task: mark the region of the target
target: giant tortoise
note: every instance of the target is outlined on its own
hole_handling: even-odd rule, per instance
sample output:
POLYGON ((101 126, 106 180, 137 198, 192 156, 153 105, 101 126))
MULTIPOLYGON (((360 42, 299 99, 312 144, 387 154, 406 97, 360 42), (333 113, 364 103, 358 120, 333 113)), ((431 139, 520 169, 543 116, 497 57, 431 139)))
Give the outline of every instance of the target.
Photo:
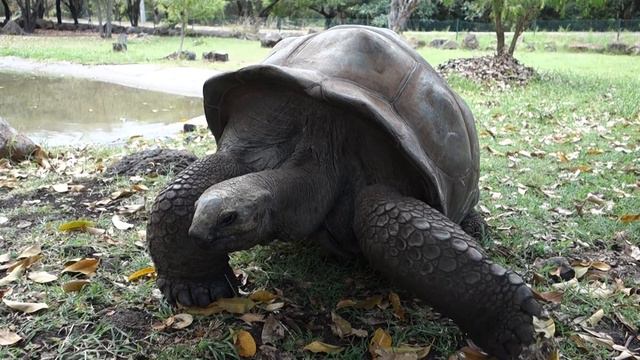
POLYGON ((323 32, 281 41, 263 63, 212 77, 204 84, 204 106, 208 124, 218 144, 217 153, 199 160, 180 173, 156 198, 147 231, 149 249, 158 273, 157 285, 169 302, 190 306, 205 306, 219 297, 232 296, 235 278, 228 264, 228 254, 279 239, 295 239, 321 243, 341 257, 363 257, 398 285, 424 299, 436 309, 455 321, 479 346, 501 359, 515 358, 534 338, 533 318, 542 310, 519 275, 489 260, 475 239, 485 222, 473 209, 478 200, 479 148, 473 116, 464 101, 454 93, 428 63, 391 31, 363 26, 339 26, 323 32))

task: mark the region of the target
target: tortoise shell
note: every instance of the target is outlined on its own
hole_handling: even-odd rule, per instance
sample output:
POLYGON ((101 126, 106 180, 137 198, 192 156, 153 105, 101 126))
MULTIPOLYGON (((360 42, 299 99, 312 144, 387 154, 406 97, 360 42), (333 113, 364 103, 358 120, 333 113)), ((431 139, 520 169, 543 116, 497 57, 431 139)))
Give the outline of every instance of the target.
POLYGON ((221 137, 228 119, 225 109, 225 95, 233 88, 255 84, 267 84, 284 87, 305 93, 318 100, 356 113, 363 118, 378 125, 393 139, 399 150, 414 165, 424 183, 415 185, 426 187, 431 195, 429 199, 423 199, 458 224, 478 202, 479 146, 473 117, 465 102, 449 88, 445 82, 425 60, 392 31, 386 29, 349 25, 335 27, 322 32, 282 40, 262 63, 212 77, 204 85, 205 113, 209 127, 217 140, 221 137))

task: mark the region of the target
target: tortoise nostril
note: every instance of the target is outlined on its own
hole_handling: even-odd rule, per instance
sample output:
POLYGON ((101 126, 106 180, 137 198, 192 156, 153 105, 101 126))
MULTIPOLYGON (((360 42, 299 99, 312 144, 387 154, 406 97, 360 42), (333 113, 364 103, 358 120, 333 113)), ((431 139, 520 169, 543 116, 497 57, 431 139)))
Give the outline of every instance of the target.
POLYGON ((235 222, 238 216, 238 215, 236 211, 228 211, 224 212, 219 215, 217 225, 222 227, 231 225, 235 222))

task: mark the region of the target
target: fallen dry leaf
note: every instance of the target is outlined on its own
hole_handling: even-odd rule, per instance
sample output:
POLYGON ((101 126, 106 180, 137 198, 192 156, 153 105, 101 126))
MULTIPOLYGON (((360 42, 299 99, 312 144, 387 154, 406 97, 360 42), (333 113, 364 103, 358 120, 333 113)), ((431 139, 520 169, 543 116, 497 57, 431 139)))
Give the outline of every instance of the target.
POLYGON ((406 345, 401 345, 401 346, 389 348, 390 349, 377 349, 375 360, 418 360, 426 358, 430 352, 431 346, 421 347, 412 346, 406 345))
POLYGON ((62 286, 64 293, 77 292, 79 291, 87 285, 91 283, 90 280, 82 279, 78 280, 75 280, 69 281, 63 284, 62 286))
POLYGON ((224 310, 230 313, 241 314, 247 313, 250 310, 255 306, 255 302, 250 299, 244 298, 239 298, 222 298, 216 301, 215 303, 224 310))
POLYGON ((48 305, 44 303, 28 303, 13 301, 3 298, 2 300, 4 304, 13 309, 28 314, 36 312, 40 310, 48 308, 48 305))
POLYGON ((129 215, 133 214, 139 211, 145 207, 145 204, 128 204, 118 209, 118 214, 129 215))
POLYGON ((314 353, 322 353, 333 354, 341 352, 344 348, 336 345, 333 345, 318 341, 313 341, 304 347, 303 350, 310 351, 314 353))
POLYGON ((120 230, 127 230, 133 228, 135 225, 122 221, 119 215, 114 215, 112 218, 112 222, 115 227, 120 230))
POLYGON ((276 319, 273 315, 269 315, 266 320, 263 327, 261 335, 261 339, 263 344, 269 344, 276 345, 277 341, 283 339, 285 334, 285 329, 281 322, 276 319))
POLYGON ((251 325, 255 322, 265 322, 264 315, 255 313, 246 313, 239 317, 239 319, 250 325, 251 325))
POLYGON ((640 221, 640 214, 626 214, 619 217, 620 221, 624 223, 632 223, 630 222, 640 221))
POLYGON ((235 298, 221 298, 205 307, 184 307, 186 311, 192 314, 208 316, 225 311, 230 313, 239 314, 244 314, 257 305, 251 299, 234 297, 235 298))
POLYGON ((341 338, 350 335, 352 331, 352 325, 346 320, 334 312, 331 312, 331 318, 333 322, 331 326, 333 333, 341 338))
POLYGON ((51 282, 57 280, 57 276, 44 271, 40 271, 36 272, 30 272, 28 276, 29 279, 37 283, 46 283, 51 282))
POLYGON ((81 273, 88 276, 94 276, 101 260, 94 258, 84 258, 67 266, 62 270, 62 273, 68 272, 73 273, 81 273))
POLYGON ((80 220, 75 220, 71 221, 61 224, 58 228, 59 231, 85 231, 87 228, 95 226, 93 222, 88 220, 78 219, 80 220))
POLYGON ((61 193, 65 193, 69 191, 69 187, 67 183, 58 183, 60 184, 55 184, 51 186, 55 192, 61 193))
POLYGON ((533 319, 534 330, 539 333, 543 334, 545 338, 552 338, 555 333, 555 324, 552 318, 545 319, 541 319, 534 316, 533 319))
POLYGON ((266 290, 258 290, 249 295, 249 299, 250 299, 256 302, 268 303, 272 301, 278 297, 274 294, 266 290))
POLYGON ((284 306, 284 302, 274 302, 276 303, 271 303, 263 306, 262 308, 266 311, 270 312, 274 312, 279 310, 283 308, 284 306))
POLYGON ((152 277, 156 275, 156 272, 154 267, 153 266, 149 266, 138 270, 128 276, 127 280, 131 282, 145 276, 152 277))
POLYGON ((458 359, 469 360, 484 360, 489 359, 489 356, 485 354, 478 349, 473 348, 469 346, 465 346, 459 350, 461 357, 456 358, 458 359))
POLYGON ((174 321, 172 322, 171 327, 174 329, 178 330, 183 329, 191 325, 193 321, 193 316, 189 314, 185 313, 179 313, 181 314, 177 314, 172 317, 174 321))
POLYGON ((542 300, 548 302, 559 304, 561 303, 564 295, 564 292, 560 291, 551 291, 540 293, 534 290, 533 292, 535 297, 540 300, 542 300))
POLYGON ((382 299, 382 295, 375 295, 370 297, 363 300, 356 301, 348 299, 339 301, 336 306, 336 310, 337 309, 352 307, 359 309, 363 309, 370 310, 376 306, 380 305, 382 299))
POLYGON ((369 343, 369 351, 373 358, 377 357, 376 356, 376 351, 379 349, 390 349, 392 345, 392 338, 387 332, 380 328, 377 328, 374 333, 369 343))
POLYGON ((25 270, 25 267, 21 264, 19 264, 19 265, 13 268, 6 276, 1 279, 0 280, 0 286, 4 286, 19 279, 22 274, 25 270))
POLYGON ((18 257, 18 259, 24 259, 36 256, 42 253, 41 246, 38 244, 27 247, 23 250, 18 257))
POLYGON ((235 346, 239 356, 247 358, 253 357, 256 353, 256 344, 254 339, 252 335, 248 331, 244 330, 239 330, 235 335, 236 340, 235 341, 235 346))
POLYGON ((391 303, 394 313, 394 314, 398 319, 403 320, 405 319, 405 312, 401 304, 399 296, 394 292, 390 292, 389 297, 389 302, 391 303))
POLYGON ((586 320, 586 324, 587 322, 591 327, 595 327, 599 321, 603 318, 604 314, 605 314, 603 309, 599 309, 586 320))
POLYGON ((0 329, 0 346, 5 346, 12 345, 18 342, 23 339, 19 336, 19 335, 7 329, 0 329))

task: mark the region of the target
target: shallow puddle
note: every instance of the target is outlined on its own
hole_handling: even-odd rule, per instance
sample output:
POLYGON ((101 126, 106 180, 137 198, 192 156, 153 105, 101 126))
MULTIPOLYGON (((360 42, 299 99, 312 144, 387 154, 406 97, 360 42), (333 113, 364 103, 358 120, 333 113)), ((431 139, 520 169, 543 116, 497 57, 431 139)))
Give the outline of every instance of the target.
POLYGON ((193 98, 137 89, 101 82, 63 77, 38 76, 0 72, 0 116, 9 122, 16 129, 43 145, 70 145, 90 143, 107 143, 125 139, 134 135, 143 135, 147 137, 156 137, 174 133, 183 127, 181 122, 203 114, 202 99, 193 98))

